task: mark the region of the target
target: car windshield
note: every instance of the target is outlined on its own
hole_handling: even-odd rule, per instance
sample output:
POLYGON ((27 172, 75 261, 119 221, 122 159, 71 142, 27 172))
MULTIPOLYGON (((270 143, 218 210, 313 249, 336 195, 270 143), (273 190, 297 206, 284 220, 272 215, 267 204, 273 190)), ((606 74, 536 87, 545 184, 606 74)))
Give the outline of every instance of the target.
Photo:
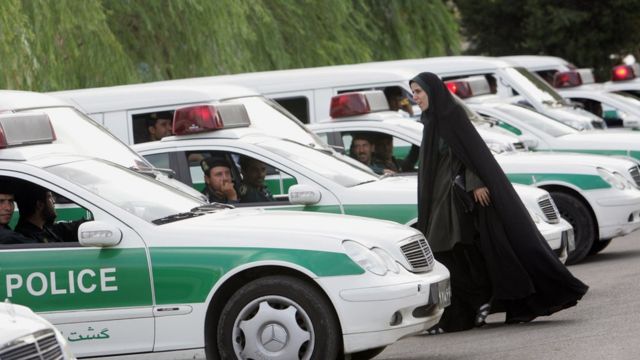
POLYGON ((578 133, 576 129, 563 124, 535 111, 516 105, 503 105, 498 107, 500 110, 526 124, 544 132, 549 135, 555 137, 578 133))
POLYGON ((76 184, 96 195, 136 216, 150 222, 154 220, 181 213, 189 212, 190 210, 205 204, 188 195, 163 184, 148 177, 111 163, 95 159, 72 162, 48 167, 47 171, 76 184))
POLYGON ((24 113, 43 113, 48 114, 56 136, 56 142, 66 144, 72 147, 77 153, 96 158, 107 159, 124 167, 142 169, 148 169, 152 167, 149 163, 114 136, 106 129, 94 121, 73 108, 69 107, 57 107, 53 108, 43 108, 21 111, 24 113))
POLYGON ((540 103, 545 105, 558 107, 564 105, 564 100, 561 95, 556 92, 552 87, 538 76, 523 68, 516 67, 518 68, 503 68, 506 77, 513 81, 519 87, 518 91, 526 93, 527 97, 540 103))
POLYGON ((360 184, 378 180, 380 178, 374 173, 363 169, 352 164, 344 159, 344 155, 340 155, 318 150, 303 146, 294 142, 282 139, 266 141, 257 145, 267 150, 283 157, 287 158, 310 171, 346 187, 351 187, 360 184))
POLYGON ((317 148, 329 150, 331 148, 326 144, 316 135, 305 127, 299 120, 280 105, 274 101, 263 97, 254 96, 232 99, 223 101, 229 103, 238 103, 244 105, 248 113, 252 126, 256 127, 271 135, 292 140, 304 145, 308 145, 317 148))

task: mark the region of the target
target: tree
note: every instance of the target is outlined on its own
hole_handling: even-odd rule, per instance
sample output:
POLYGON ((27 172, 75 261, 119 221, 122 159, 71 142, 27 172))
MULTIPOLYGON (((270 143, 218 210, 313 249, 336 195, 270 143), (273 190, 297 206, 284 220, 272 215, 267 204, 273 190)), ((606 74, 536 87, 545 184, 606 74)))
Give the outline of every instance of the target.
POLYGON ((454 0, 461 15, 463 33, 471 44, 467 53, 495 56, 527 54, 542 55, 551 55, 561 57, 581 67, 594 67, 599 78, 609 77, 611 65, 610 55, 640 54, 640 0, 611 0, 607 1, 589 0, 521 0, 494 0, 490 1, 454 0))

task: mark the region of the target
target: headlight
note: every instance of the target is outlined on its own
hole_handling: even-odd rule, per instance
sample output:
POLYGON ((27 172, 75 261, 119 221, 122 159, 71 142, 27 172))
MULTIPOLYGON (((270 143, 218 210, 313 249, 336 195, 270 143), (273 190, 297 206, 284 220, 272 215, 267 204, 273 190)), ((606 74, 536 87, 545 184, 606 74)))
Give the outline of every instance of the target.
POLYGON ((345 240, 342 244, 348 256, 349 256, 364 269, 374 274, 382 276, 386 274, 390 270, 385 261, 379 254, 360 244, 354 241, 349 240, 345 240))
POLYGON ((384 262, 388 270, 396 274, 400 272, 400 269, 398 264, 394 258, 386 251, 380 248, 373 248, 371 251, 373 252, 381 258, 384 262))
POLYGON ((605 169, 601 168, 597 168, 599 175, 608 183, 613 187, 623 191, 626 187, 627 181, 624 177, 619 174, 615 174, 605 169))

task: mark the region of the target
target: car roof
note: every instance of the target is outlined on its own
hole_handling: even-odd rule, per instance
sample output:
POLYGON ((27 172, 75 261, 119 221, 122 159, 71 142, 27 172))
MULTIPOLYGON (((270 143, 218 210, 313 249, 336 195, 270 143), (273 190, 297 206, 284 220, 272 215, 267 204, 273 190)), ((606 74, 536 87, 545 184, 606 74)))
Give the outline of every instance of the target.
POLYGON ((9 90, 0 90, 0 111, 19 110, 48 107, 69 106, 63 101, 50 95, 34 92, 9 90))
POLYGON ((406 82, 416 74, 402 69, 374 69, 362 68, 357 65, 339 65, 312 68, 282 70, 204 77, 173 80, 163 83, 167 85, 187 84, 192 85, 223 83, 240 85, 250 87, 262 93, 270 93, 303 90, 314 88, 352 86, 360 84, 365 84, 391 82, 406 82))
POLYGON ((224 139, 231 140, 242 140, 249 143, 254 143, 260 140, 265 140, 270 139, 281 140, 282 138, 270 135, 262 130, 251 127, 232 128, 186 135, 175 135, 163 137, 161 140, 136 144, 132 145, 132 149, 139 151, 156 148, 159 146, 168 145, 175 145, 183 141, 196 140, 209 140, 213 139, 220 140, 224 139))
POLYGON ((504 56, 499 58, 501 59, 510 62, 518 66, 524 67, 528 69, 538 70, 547 69, 554 69, 560 67, 567 67, 570 63, 560 57, 537 55, 519 55, 517 56, 504 56))
POLYGON ((206 86, 172 86, 162 83, 150 83, 97 88, 72 90, 53 92, 49 94, 65 100, 90 114, 99 112, 124 110, 163 106, 174 104, 196 103, 209 102, 248 96, 260 96, 257 92, 245 87, 221 84, 206 86))
POLYGON ((493 71, 498 68, 513 67, 513 64, 498 58, 481 56, 447 56, 443 57, 436 57, 387 61, 364 63, 363 65, 371 67, 407 69, 412 69, 417 72, 429 71, 437 74, 441 76, 449 74, 461 73, 470 71, 475 72, 493 71))

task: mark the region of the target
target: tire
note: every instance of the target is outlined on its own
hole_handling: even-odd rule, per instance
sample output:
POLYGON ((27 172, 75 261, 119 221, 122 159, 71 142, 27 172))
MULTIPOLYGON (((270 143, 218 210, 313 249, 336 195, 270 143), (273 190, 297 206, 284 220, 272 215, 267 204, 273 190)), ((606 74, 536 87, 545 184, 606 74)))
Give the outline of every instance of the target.
POLYGON ((336 359, 341 348, 341 331, 331 306, 323 293, 303 280, 286 276, 269 276, 251 281, 235 292, 223 308, 217 327, 217 344, 221 359, 297 359, 312 360, 336 359))
POLYGON ((603 240, 597 240, 593 243, 591 248, 589 252, 589 255, 593 255, 598 253, 604 249, 610 244, 612 239, 605 239, 603 240))
POLYGON ((348 358, 348 359, 353 360, 367 360, 372 359, 381 353, 385 350, 386 346, 382 346, 382 347, 375 348, 362 351, 350 354, 348 358))
POLYGON ((550 192, 551 195, 562 217, 566 220, 573 226, 575 237, 575 250, 569 253, 566 263, 569 265, 578 263, 588 255, 590 250, 596 239, 596 233, 595 222, 589 210, 582 201, 569 194, 561 192, 550 192))

